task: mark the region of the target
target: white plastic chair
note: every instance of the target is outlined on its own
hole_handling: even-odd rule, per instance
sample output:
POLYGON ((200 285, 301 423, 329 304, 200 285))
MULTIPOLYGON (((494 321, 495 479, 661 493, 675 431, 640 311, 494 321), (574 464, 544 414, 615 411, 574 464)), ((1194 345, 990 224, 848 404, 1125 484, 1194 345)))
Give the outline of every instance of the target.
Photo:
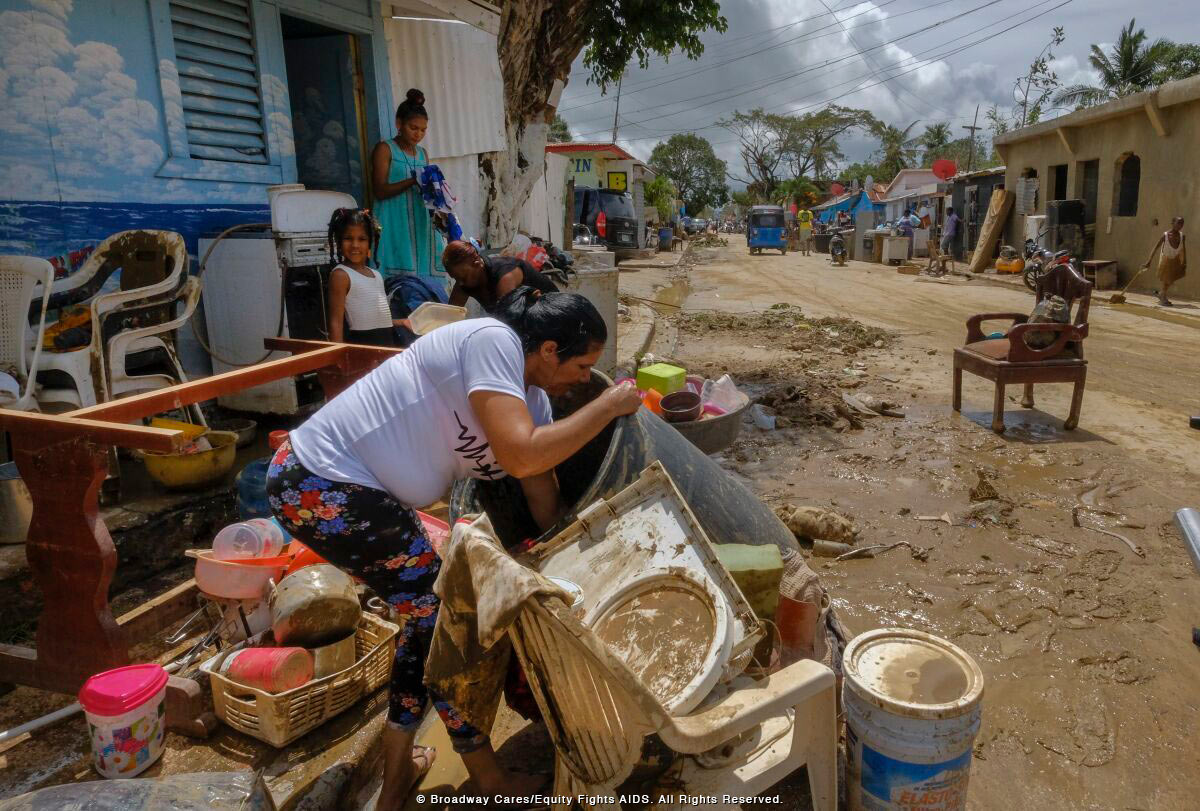
MULTIPOLYGON (((201 295, 201 283, 198 278, 190 277, 184 280, 177 293, 169 297, 139 302, 137 307, 157 307, 167 305, 174 311, 177 302, 183 302, 183 310, 170 320, 144 327, 122 330, 108 341, 106 378, 109 397, 114 399, 127 394, 167 387, 188 380, 168 334, 186 323, 193 315, 201 295), (132 354, 157 349, 164 353, 175 375, 164 374, 130 375, 126 367, 126 361, 132 354)), ((207 425, 202 412, 198 406, 189 407, 196 424, 207 425)))
POLYGON ((0 255, 0 370, 13 375, 22 387, 14 399, 0 392, 0 408, 26 411, 38 409, 36 376, 41 358, 46 316, 54 274, 53 266, 46 260, 28 256, 0 255), (40 285, 42 293, 41 315, 31 344, 28 314, 33 300, 35 290, 40 285))
POLYGON ((118 265, 122 273, 122 290, 93 296, 90 302, 92 335, 90 345, 67 352, 47 352, 41 365, 41 370, 56 370, 71 376, 75 391, 65 389, 43 395, 43 402, 63 402, 77 407, 94 405, 113 396, 107 377, 107 360, 103 338, 103 326, 106 319, 117 311, 172 292, 180 287, 180 276, 188 269, 188 255, 183 237, 175 232, 150 230, 132 230, 118 233, 104 240, 78 272, 53 286, 55 298, 83 286, 103 270, 118 265), (138 281, 146 276, 155 277, 153 282, 138 286, 138 281))
MULTIPOLYGON (((802 765, 807 765, 814 809, 832 811, 837 806, 835 677, 831 669, 809 659, 797 662, 758 682, 743 678, 684 717, 671 717, 638 678, 589 630, 572 617, 567 607, 556 598, 537 596, 527 601, 509 634, 556 749, 554 796, 600 795, 617 802, 614 792, 631 774, 641 755, 644 737, 656 732, 666 746, 680 754, 695 756, 685 759, 683 792, 755 797, 802 765), (732 742, 732 755, 712 751, 732 742), (766 741, 761 745, 746 747, 746 738, 766 741)), ((555 809, 568 807, 569 803, 556 803, 555 809)))

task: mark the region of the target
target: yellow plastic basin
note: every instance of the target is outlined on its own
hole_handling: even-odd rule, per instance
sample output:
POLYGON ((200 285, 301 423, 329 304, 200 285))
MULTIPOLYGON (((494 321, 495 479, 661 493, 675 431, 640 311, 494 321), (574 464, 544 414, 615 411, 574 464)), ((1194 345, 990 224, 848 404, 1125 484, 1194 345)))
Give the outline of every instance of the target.
POLYGON ((237 433, 225 431, 208 431, 204 436, 212 446, 211 450, 192 453, 163 453, 143 452, 141 456, 148 472, 153 479, 170 489, 186 489, 197 488, 217 480, 229 472, 235 462, 237 433))

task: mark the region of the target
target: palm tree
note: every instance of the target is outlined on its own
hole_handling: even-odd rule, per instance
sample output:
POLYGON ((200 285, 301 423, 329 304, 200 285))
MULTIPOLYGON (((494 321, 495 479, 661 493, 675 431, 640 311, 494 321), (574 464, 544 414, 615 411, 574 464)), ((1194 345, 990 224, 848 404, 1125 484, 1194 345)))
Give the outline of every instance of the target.
POLYGON ((945 122, 939 122, 928 125, 917 141, 924 149, 924 158, 923 162, 927 165, 931 165, 933 160, 942 156, 951 143, 951 132, 949 124, 945 122))
POLYGON ((908 168, 915 158, 916 139, 912 138, 911 133, 918 122, 915 121, 902 130, 894 126, 880 122, 875 129, 875 135, 879 138, 880 146, 877 152, 879 169, 881 173, 880 181, 886 182, 895 177, 901 169, 908 168))
POLYGON ((1142 91, 1152 86, 1155 72, 1170 55, 1171 45, 1162 39, 1146 45, 1147 36, 1143 28, 1135 30, 1135 19, 1131 19, 1127 27, 1121 30, 1117 43, 1107 53, 1096 44, 1092 44, 1089 62, 1101 77, 1098 85, 1077 84, 1063 89, 1054 98, 1054 103, 1084 107, 1095 105, 1142 91))

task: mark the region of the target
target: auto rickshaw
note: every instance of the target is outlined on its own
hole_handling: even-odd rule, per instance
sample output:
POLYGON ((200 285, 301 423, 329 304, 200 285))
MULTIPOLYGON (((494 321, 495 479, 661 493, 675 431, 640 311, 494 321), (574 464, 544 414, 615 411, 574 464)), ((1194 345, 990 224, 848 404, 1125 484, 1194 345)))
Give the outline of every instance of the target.
POLYGON ((750 254, 760 253, 764 248, 777 249, 785 256, 787 251, 787 239, 784 210, 781 206, 765 205, 751 206, 748 219, 747 238, 750 254))

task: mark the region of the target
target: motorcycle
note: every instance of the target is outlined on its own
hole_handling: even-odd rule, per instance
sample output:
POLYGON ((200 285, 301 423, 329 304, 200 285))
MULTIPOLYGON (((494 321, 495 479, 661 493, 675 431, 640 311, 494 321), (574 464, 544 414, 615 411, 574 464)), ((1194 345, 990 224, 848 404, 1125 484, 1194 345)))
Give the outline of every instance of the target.
POLYGON ((1045 249, 1039 249, 1027 260, 1023 275, 1023 282, 1029 290, 1036 292, 1038 280, 1058 265, 1069 265, 1078 275, 1083 276, 1083 271, 1077 259, 1071 256, 1069 251, 1063 250, 1055 253, 1045 249))
POLYGON ((831 239, 829 246, 831 263, 838 266, 845 266, 847 255, 844 239, 840 233, 835 233, 831 239))

